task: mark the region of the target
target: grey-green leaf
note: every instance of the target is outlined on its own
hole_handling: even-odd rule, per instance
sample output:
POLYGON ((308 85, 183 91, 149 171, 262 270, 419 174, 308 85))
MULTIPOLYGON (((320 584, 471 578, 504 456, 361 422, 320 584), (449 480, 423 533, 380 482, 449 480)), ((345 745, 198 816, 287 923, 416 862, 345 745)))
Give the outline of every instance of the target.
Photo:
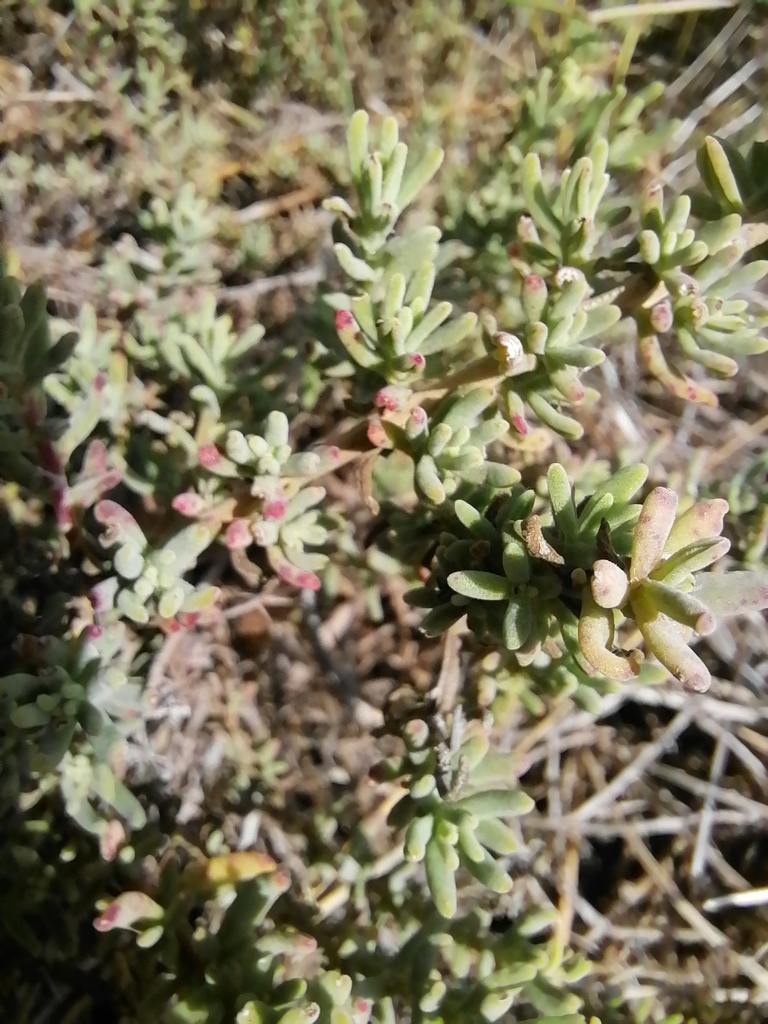
POLYGON ((498 601, 503 600, 509 596, 509 581, 504 577, 481 570, 464 570, 451 573, 447 581, 452 590, 461 595, 475 600, 492 601, 498 601))

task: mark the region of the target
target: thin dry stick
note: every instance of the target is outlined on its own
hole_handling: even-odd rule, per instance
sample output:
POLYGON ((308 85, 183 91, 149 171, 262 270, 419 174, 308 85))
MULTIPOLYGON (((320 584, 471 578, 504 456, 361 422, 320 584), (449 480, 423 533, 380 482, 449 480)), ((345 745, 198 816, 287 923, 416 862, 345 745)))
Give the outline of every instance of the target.
POLYGON ((709 899, 704 902, 703 909, 707 912, 713 912, 732 907, 743 908, 749 908, 768 904, 768 887, 761 887, 709 899))
MULTIPOLYGON (((574 749, 587 748, 595 742, 595 729, 586 728, 578 732, 565 734, 560 734, 559 747, 561 753, 574 749)), ((547 759, 549 747, 543 742, 539 747, 534 748, 525 758, 525 763, 528 769, 547 759)), ((519 748, 514 746, 514 753, 520 754, 519 748)))
POLYGON ((764 787, 768 778, 768 770, 763 759, 754 754, 744 742, 731 732, 715 722, 703 720, 699 718, 698 723, 702 729, 717 739, 721 738, 726 747, 739 760, 760 786, 764 787))
POLYGON ((715 788, 723 773, 728 756, 728 748, 721 735, 717 740, 710 768, 708 790, 704 800, 701 817, 692 856, 690 872, 692 878, 697 878, 703 874, 707 863, 707 854, 711 835, 715 805, 715 788))
POLYGON ((728 862, 720 851, 717 846, 713 846, 710 853, 710 867, 725 884, 735 890, 745 890, 750 888, 750 882, 742 875, 728 862))
POLYGON ((645 3, 634 3, 611 8, 592 11, 588 13, 589 20, 597 24, 621 19, 654 16, 667 16, 685 13, 692 13, 726 9, 735 7, 737 0, 650 0, 645 3))
POLYGON ((745 742, 750 744, 758 750, 763 756, 762 760, 758 759, 762 770, 768 775, 765 768, 765 759, 768 758, 768 737, 745 725, 740 725, 737 729, 737 733, 745 742))
MULTIPOLYGON (((625 837, 631 832, 642 836, 677 835, 688 833, 702 822, 702 813, 692 813, 688 815, 665 815, 646 820, 640 820, 630 823, 625 821, 617 822, 596 822, 588 821, 575 823, 566 819, 526 816, 523 827, 527 830, 560 833, 578 833, 581 837, 607 839, 618 837, 625 837)), ((711 820, 712 825, 729 825, 743 828, 749 825, 763 824, 766 817, 735 809, 717 809, 712 811, 711 820)))
MULTIPOLYGON (((724 722, 734 722, 745 725, 755 726, 762 720, 768 718, 768 707, 751 707, 726 701, 707 695, 703 695, 696 698, 698 710, 697 717, 724 722)), ((637 703, 655 707, 664 707, 676 710, 689 706, 692 699, 688 693, 678 690, 670 690, 660 691, 653 687, 626 684, 627 698, 637 703)))
POLYGON ((445 635, 440 672, 436 683, 430 694, 434 701, 438 711, 444 714, 450 713, 456 705, 461 684, 461 665, 460 661, 461 641, 461 636, 458 624, 454 624, 445 635))
POLYGON ((593 954, 607 935, 612 932, 610 921, 598 912, 582 897, 576 896, 575 901, 575 907, 576 911, 583 921, 590 926, 585 935, 574 935, 573 939, 574 945, 580 946, 588 955, 593 954))
POLYGON ((768 414, 765 414, 753 423, 746 425, 745 429, 740 432, 738 436, 719 449, 713 449, 711 456, 707 461, 707 470, 710 471, 724 462, 732 459, 733 455, 761 435, 768 427, 768 414))
POLYGON ((736 11, 723 28, 700 54, 665 90, 665 101, 674 98, 681 94, 707 66, 723 55, 727 43, 736 47, 749 32, 749 24, 744 25, 738 38, 735 34, 747 17, 747 8, 745 4, 736 11))
POLYGON ((758 986, 759 991, 754 998, 755 1002, 764 1002, 768 997, 768 972, 751 957, 733 951, 726 936, 709 922, 696 907, 683 897, 669 873, 664 870, 639 837, 628 837, 628 842, 633 853, 656 883, 670 898, 680 916, 698 932, 704 942, 713 948, 729 947, 741 971, 758 986))
POLYGON ((612 780, 605 789, 591 797, 568 816, 565 820, 584 820, 590 818, 599 810, 622 794, 630 785, 640 779, 648 768, 666 751, 689 726, 696 713, 697 702, 689 696, 687 705, 682 708, 660 736, 646 746, 637 757, 612 780))
POLYGON ((753 58, 740 68, 712 92, 702 104, 693 111, 691 115, 681 122, 672 139, 671 144, 678 147, 688 140, 701 122, 720 106, 735 92, 747 83, 752 74, 760 70, 761 64, 757 58, 753 58))
POLYGON ((158 690, 165 678, 166 672, 182 642, 188 641, 188 636, 183 630, 166 636, 158 652, 152 661, 147 677, 146 690, 150 694, 158 690))
POLYGON ((257 594, 223 610, 222 617, 226 620, 235 619, 255 611, 263 611, 266 618, 271 620, 268 608, 295 607, 295 599, 288 597, 281 597, 277 595, 269 595, 257 594))
POLYGON ((727 938, 706 919, 696 907, 683 897, 670 872, 662 867, 639 836, 631 833, 626 837, 629 848, 658 888, 669 896, 676 910, 685 921, 698 932, 702 940, 711 947, 716 948, 729 944, 727 938))
POLYGON ((313 201, 319 198, 322 193, 318 185, 309 185, 284 195, 255 202, 244 208, 233 213, 231 218, 234 223, 241 226, 272 217, 279 213, 286 212, 296 207, 313 201))
POLYGON ((562 877, 558 907, 558 915, 555 930, 555 940, 559 948, 567 949, 571 944, 575 908, 574 903, 574 897, 578 889, 580 863, 579 846, 574 841, 569 841, 562 869, 562 877))
POLYGON ((97 103, 101 105, 101 101, 95 94, 90 91, 83 93, 70 90, 49 90, 41 91, 20 92, 7 97, 0 95, 0 109, 25 104, 52 104, 97 103))
MULTIPOLYGON (((682 770, 660 765, 649 766, 650 773, 655 776, 697 795, 706 796, 709 790, 709 784, 701 780, 695 779, 682 770)), ((738 792, 720 787, 714 787, 714 792, 720 802, 728 805, 733 808, 753 813, 764 821, 768 816, 768 806, 744 796, 738 792)))
POLYGON ((556 730, 552 730, 547 737, 546 750, 545 775, 547 783, 547 806, 550 817, 562 817, 562 803, 560 787, 561 776, 560 737, 556 730))
POLYGON ((220 298, 232 301, 248 301, 259 298, 276 290, 283 288, 313 287, 322 281, 326 275, 323 267, 316 265, 292 272, 256 280, 246 285, 226 286, 219 289, 218 294, 220 298))

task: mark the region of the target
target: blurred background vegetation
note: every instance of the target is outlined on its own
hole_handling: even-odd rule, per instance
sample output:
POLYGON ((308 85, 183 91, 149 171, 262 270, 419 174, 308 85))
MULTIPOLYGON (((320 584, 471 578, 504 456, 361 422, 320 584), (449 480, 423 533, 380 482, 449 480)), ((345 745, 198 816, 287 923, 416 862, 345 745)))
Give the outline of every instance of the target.
MULTIPOLYGON (((685 188, 695 179, 695 147, 711 131, 738 144, 768 137, 768 28, 764 4, 713 2, 389 0, 5 0, 0 7, 0 179, 4 260, 22 282, 44 281, 55 317, 101 336, 157 337, 172 315, 193 316, 203 292, 244 331, 259 319, 271 345, 292 348, 310 436, 326 425, 313 421, 312 322, 305 299, 333 275, 325 197, 348 188, 344 131, 353 109, 396 114, 416 149, 434 140, 446 148, 446 161, 424 202, 451 239, 473 251, 448 284, 469 310, 505 293, 498 257, 515 200, 507 185, 517 152, 535 146, 555 163, 570 160, 613 116, 605 99, 661 83, 642 127, 648 144, 642 160, 614 166, 624 189, 636 193, 653 178, 685 188)), ((670 1007, 708 1021, 763 1021, 766 1008, 751 1005, 753 985, 766 992, 765 910, 728 910, 713 923, 697 908, 710 892, 768 883, 765 677, 768 637, 763 623, 750 621, 707 640, 722 679, 703 718, 681 723, 683 695, 628 686, 599 720, 566 702, 525 709, 511 695, 507 743, 526 760, 525 788, 537 798, 537 812, 526 822, 528 898, 561 911, 563 938, 597 963, 585 989, 587 1004, 609 1021, 653 1020, 670 1007), (613 820, 560 822, 625 771, 613 820)), ((260 772, 270 799, 300 823, 333 806, 340 788, 356 789, 377 755, 364 714, 352 711, 345 680, 353 668, 358 701, 375 708, 398 685, 425 686, 440 666, 440 646, 413 640, 412 618, 394 581, 389 591, 360 600, 342 584, 334 603, 311 613, 269 586, 258 601, 232 583, 227 614, 216 627, 147 667, 160 711, 134 772, 154 800, 156 828, 205 846, 241 831, 248 812, 239 801, 238 776, 260 772)), ((584 467, 631 447, 657 481, 728 496, 744 514, 737 545, 761 553, 765 537, 766 456, 763 441, 768 362, 758 358, 739 379, 722 385, 719 409, 680 408, 626 358, 604 370, 600 412, 575 450, 584 467)), ((46 937, 36 958, 15 943, 14 901, 34 907, 31 865, 0 856, 0 1008, 9 1023, 118 1020, 110 986, 121 965, 103 971, 91 919, 107 877, 97 859, 74 855, 88 841, 72 835, 72 873, 59 869, 58 915, 27 913, 23 927, 46 937)), ((337 497, 342 507, 351 489, 339 482, 337 497)))

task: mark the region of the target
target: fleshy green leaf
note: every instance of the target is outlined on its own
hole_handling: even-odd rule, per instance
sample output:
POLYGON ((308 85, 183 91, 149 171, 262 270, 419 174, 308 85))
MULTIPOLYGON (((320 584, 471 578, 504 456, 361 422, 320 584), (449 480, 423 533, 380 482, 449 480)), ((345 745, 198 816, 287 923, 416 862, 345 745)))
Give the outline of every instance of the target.
POLYGON ((576 511, 573 500, 571 486, 566 471, 562 465, 555 463, 550 466, 547 475, 547 483, 550 501, 556 525, 562 536, 569 538, 577 535, 578 531, 576 511))
POLYGON ((448 584, 455 592, 471 599, 485 601, 498 601, 506 599, 509 595, 509 581, 504 577, 481 570, 462 570, 450 574, 447 580, 448 584))
POLYGON ((768 572, 742 570, 733 572, 721 573, 710 572, 699 577, 691 595, 699 600, 718 617, 728 617, 768 608, 768 572))
POLYGON ((688 545, 702 540, 720 537, 722 532, 724 518, 729 509, 727 501, 720 499, 712 499, 698 502, 680 516, 673 525, 664 549, 664 555, 668 556, 688 545))
POLYGON ((455 915, 457 907, 457 890, 454 870, 448 858, 448 850, 455 852, 452 847, 448 847, 438 839, 434 838, 427 844, 424 862, 428 886, 436 909, 444 918, 450 919, 455 915))
POLYGON ((520 849, 520 840, 513 830, 503 822, 493 816, 479 820, 475 829, 476 837, 485 847, 493 852, 503 856, 512 855, 520 849))
POLYGON ((490 854, 485 853, 482 859, 478 861, 466 859, 465 865, 470 873, 488 889, 492 892, 503 894, 507 893, 512 887, 512 878, 502 868, 490 854))
POLYGON ((687 626, 700 635, 709 635, 715 628, 716 624, 715 617, 707 606, 695 596, 653 580, 645 580, 641 585, 646 595, 660 612, 687 626))
POLYGON ((613 679, 620 681, 628 681, 637 674, 636 666, 628 657, 617 654, 612 650, 615 636, 614 613, 612 609, 603 609, 596 604, 589 591, 585 588, 582 594, 582 608, 578 623, 578 641, 580 650, 593 669, 613 679))
POLYGON ((404 852, 406 860, 410 862, 419 862, 424 859, 427 845, 432 836, 434 823, 434 815, 425 815, 413 819, 406 830, 404 841, 404 852))
POLYGON ((594 564, 590 587, 593 599, 598 606, 603 609, 620 608, 625 602, 629 588, 629 581, 624 570, 613 562, 605 559, 598 559, 594 564))
POLYGON ((459 809, 469 812, 479 819, 512 817, 530 813, 536 804, 529 795, 518 789, 496 789, 481 791, 461 798, 453 804, 459 809))
POLYGON ((520 598, 515 598, 508 603, 503 622, 503 638, 505 647, 511 651, 516 651, 523 647, 530 636, 533 619, 532 600, 524 595, 520 598))
POLYGON ((158 921, 164 916, 163 908, 146 894, 138 891, 129 891, 121 894, 111 902, 95 921, 93 926, 99 931, 105 932, 117 928, 133 929, 138 921, 158 921))
POLYGON ((677 507, 677 495, 668 488, 656 487, 648 496, 644 502, 634 531, 630 575, 630 581, 634 582, 647 576, 661 559, 664 549, 673 526, 677 507))
POLYGON ((688 689, 697 692, 706 692, 711 682, 711 676, 706 666, 688 645, 691 634, 690 628, 659 612, 644 588, 640 588, 632 597, 632 610, 637 624, 650 651, 664 667, 688 689))

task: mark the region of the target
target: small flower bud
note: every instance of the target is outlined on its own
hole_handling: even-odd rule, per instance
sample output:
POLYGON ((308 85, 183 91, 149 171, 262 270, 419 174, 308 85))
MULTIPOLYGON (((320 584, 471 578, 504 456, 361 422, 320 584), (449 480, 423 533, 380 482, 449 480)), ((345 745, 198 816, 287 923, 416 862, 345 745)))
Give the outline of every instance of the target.
POLYGON ((119 581, 114 577, 104 579, 101 583, 96 584, 89 592, 89 599, 93 609, 96 614, 102 613, 108 611, 113 608, 116 592, 119 586, 119 581))
POLYGON ((173 499, 171 504, 174 510, 180 514, 187 517, 196 517, 202 510, 204 502, 202 498, 193 491, 177 494, 173 499))
POLYGON ((85 454, 83 466, 84 473, 89 476, 100 474, 107 472, 108 462, 108 454, 107 449, 103 442, 99 440, 94 440, 89 444, 85 454))
POLYGON ((388 447, 389 443, 387 435, 385 431, 381 420, 377 416, 369 422, 367 429, 367 436, 370 443, 377 447, 388 447))
POLYGON ((650 322, 655 332, 663 334, 669 331, 672 327, 674 320, 674 313, 673 308, 668 299, 664 299, 653 307, 650 312, 650 322))
POLYGON ((540 275, 532 274, 526 277, 523 283, 521 298, 524 313, 529 321, 537 321, 541 319, 547 300, 548 293, 545 281, 540 275))
POLYGON ((413 440, 422 434, 426 430, 428 419, 425 409, 420 406, 416 406, 411 410, 405 427, 406 433, 409 439, 413 440))
POLYGON ((241 465, 249 462, 251 458, 252 453, 245 435, 240 430, 230 430, 226 439, 226 453, 231 460, 241 465))
MULTIPOLYGON (((328 470, 332 470, 339 462, 341 458, 341 451, 339 447, 334 445, 321 446, 306 454, 313 460, 311 465, 306 474, 299 473, 298 475, 315 475, 328 470)), ((283 472, 287 475, 294 475, 283 466, 283 472)), ((302 458, 301 454, 298 458, 302 458)))
POLYGON ((525 354, 522 342, 516 335, 503 331, 498 331, 493 335, 494 351, 494 356, 507 372, 513 371, 525 354))
POLYGON ((530 216, 525 215, 520 217, 517 226, 517 234, 520 241, 524 243, 538 243, 540 239, 536 226, 533 220, 530 216))
POLYGON ((641 212, 644 219, 652 214, 657 214, 660 221, 663 217, 663 187, 658 183, 654 183, 647 188, 644 195, 642 203, 641 212))
POLYGON ((565 266, 558 268, 553 279, 557 288, 562 289, 569 284, 586 281, 584 273, 576 267, 565 266))
POLYGON ((419 750, 425 747, 429 738, 429 728, 426 722, 420 719, 413 719, 404 726, 404 740, 408 748, 413 751, 419 750))
POLYGON ((221 454, 216 446, 213 443, 204 445, 198 449, 198 460, 201 466, 205 468, 210 469, 217 465, 221 458, 221 454))
POLYGON ((280 519, 284 516, 288 506, 288 498, 283 492, 277 492, 265 498, 262 509, 262 513, 265 519, 270 520, 276 520, 280 519))
POLYGON ((253 540, 249 527, 248 521, 244 519, 238 519, 232 521, 225 532, 224 541, 227 547, 231 550, 242 550, 250 546, 253 540))
POLYGON ((529 433, 530 429, 529 425, 525 419, 521 414, 513 414, 510 418, 510 423, 521 436, 525 436, 529 433))
POLYGON ((344 333, 349 334, 351 333, 355 340, 359 337, 359 331, 357 322, 351 312, 347 310, 342 309, 335 312, 335 327, 340 336, 344 333))
POLYGON ((126 835, 124 827, 120 821, 115 818, 105 823, 99 838, 100 853, 103 860, 111 862, 115 857, 125 841, 126 835))
POLYGON ((403 389, 392 386, 386 386, 378 391, 374 399, 376 407, 392 412, 399 411, 402 407, 403 403, 406 398, 408 393, 403 389))
POLYGON ((200 616, 200 612, 181 612, 177 615, 176 620, 180 627, 185 628, 190 628, 198 623, 200 616))
POLYGON ((319 590, 321 586, 321 580, 316 574, 308 570, 303 570, 286 561, 279 561, 275 566, 277 572, 283 580, 300 589, 319 590))
POLYGON ((593 598, 598 606, 602 608, 619 608, 626 600, 629 588, 629 581, 625 572, 617 564, 605 559, 599 559, 594 563, 592 580, 590 585, 593 598))

